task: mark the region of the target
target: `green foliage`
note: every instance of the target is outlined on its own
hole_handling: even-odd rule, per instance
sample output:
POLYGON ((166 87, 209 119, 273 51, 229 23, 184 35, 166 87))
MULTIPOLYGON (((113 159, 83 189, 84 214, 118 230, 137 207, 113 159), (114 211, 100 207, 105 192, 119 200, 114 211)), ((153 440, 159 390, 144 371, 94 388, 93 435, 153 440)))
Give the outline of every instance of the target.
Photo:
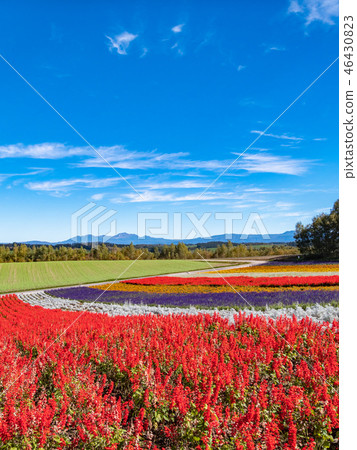
POLYGON ((22 244, 4 245, 0 246, 0 262, 27 262, 50 261, 77 261, 100 260, 135 260, 140 256, 140 260, 165 259, 177 259, 181 260, 192 259, 200 259, 246 257, 276 255, 297 254, 298 251, 296 247, 285 245, 257 245, 233 244, 230 240, 225 244, 221 244, 212 249, 194 247, 190 248, 184 243, 180 242, 176 244, 151 247, 152 248, 135 246, 132 243, 128 246, 119 247, 116 245, 108 245, 103 243, 93 248, 80 246, 53 246, 49 245, 29 246, 22 244))
POLYGON ((299 221, 296 225, 295 238, 297 246, 302 254, 307 257, 328 258, 338 258, 339 252, 339 201, 337 200, 334 204, 330 214, 321 214, 313 218, 312 223, 305 226, 299 221))
POLYGON ((275 245, 277 244, 269 245, 249 245, 249 246, 242 244, 234 245, 229 240, 227 244, 218 245, 212 256, 215 258, 225 258, 250 257, 261 256, 284 255, 295 255, 299 253, 297 248, 292 246, 286 245, 275 245))

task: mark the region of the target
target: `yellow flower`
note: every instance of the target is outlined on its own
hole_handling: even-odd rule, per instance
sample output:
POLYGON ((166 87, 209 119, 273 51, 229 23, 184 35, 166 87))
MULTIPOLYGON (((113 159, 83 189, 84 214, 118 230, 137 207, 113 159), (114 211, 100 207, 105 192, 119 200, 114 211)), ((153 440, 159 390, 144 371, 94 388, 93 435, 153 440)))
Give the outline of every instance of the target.
MULTIPOLYGON (((250 273, 254 272, 258 273, 279 272, 339 272, 339 264, 317 264, 315 265, 260 265, 248 267, 223 270, 218 271, 218 273, 250 273)), ((217 271, 210 271, 209 273, 217 273, 217 271)))
MULTIPOLYGON (((214 293, 233 292, 234 290, 229 286, 207 286, 173 285, 170 286, 166 285, 133 285, 119 282, 113 284, 89 286, 96 289, 107 290, 131 292, 141 292, 162 294, 183 293, 214 293)), ((268 292, 291 291, 318 290, 338 290, 339 286, 300 286, 278 287, 239 286, 235 286, 235 290, 239 292, 268 292)))

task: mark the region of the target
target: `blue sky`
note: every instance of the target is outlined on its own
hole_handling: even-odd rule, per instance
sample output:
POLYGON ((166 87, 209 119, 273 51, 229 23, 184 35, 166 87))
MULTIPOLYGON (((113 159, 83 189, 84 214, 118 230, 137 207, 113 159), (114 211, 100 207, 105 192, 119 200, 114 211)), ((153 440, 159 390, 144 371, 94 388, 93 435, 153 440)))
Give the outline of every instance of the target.
MULTIPOLYGON (((244 220, 236 222, 234 232, 240 232, 251 211, 260 214, 269 234, 294 229, 297 220, 307 222, 318 213, 329 209, 338 196, 338 63, 334 64, 263 136, 259 136, 338 56, 337 0, 273 1, 202 1, 179 2, 132 1, 83 2, 2 2, 0 6, 0 53, 100 154, 110 166, 0 58, 0 178, 1 200, 0 242, 36 239, 54 241, 68 238, 71 232, 71 214, 90 202, 117 211, 118 232, 136 232, 138 212, 196 213, 241 212, 244 220), (258 136, 257 141, 200 197, 202 193, 258 136)), ((223 233, 222 223, 209 219, 206 225, 211 234, 223 233)))

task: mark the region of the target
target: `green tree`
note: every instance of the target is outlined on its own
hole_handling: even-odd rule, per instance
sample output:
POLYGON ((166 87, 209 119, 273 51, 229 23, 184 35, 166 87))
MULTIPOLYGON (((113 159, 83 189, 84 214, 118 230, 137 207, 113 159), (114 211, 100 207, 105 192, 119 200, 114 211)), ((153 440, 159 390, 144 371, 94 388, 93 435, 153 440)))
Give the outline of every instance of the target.
POLYGON ((227 255, 228 257, 232 257, 234 253, 234 247, 231 241, 229 240, 228 239, 227 246, 227 255))
POLYGON ((176 257, 176 249, 175 244, 171 243, 169 249, 169 258, 171 259, 175 259, 176 257))
POLYGON ((339 253, 339 201, 337 200, 334 204, 330 213, 328 214, 323 213, 313 218, 312 223, 305 226, 300 222, 297 223, 294 237, 301 254, 309 257, 328 258, 337 258, 339 253))
POLYGON ((176 252, 178 259, 185 259, 190 258, 190 252, 188 248, 184 243, 180 242, 176 245, 176 252))

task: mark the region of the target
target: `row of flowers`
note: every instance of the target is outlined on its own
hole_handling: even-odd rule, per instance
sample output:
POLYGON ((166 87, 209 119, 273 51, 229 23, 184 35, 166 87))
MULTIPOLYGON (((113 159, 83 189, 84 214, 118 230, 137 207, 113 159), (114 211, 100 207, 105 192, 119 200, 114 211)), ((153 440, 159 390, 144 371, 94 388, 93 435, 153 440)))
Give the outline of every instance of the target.
POLYGON ((248 305, 259 308, 267 306, 273 307, 282 306, 290 306, 296 304, 327 304, 338 302, 338 290, 320 290, 286 291, 281 290, 274 292, 246 292, 243 298, 233 291, 221 293, 180 293, 156 294, 147 292, 105 291, 82 286, 82 287, 65 288, 46 291, 49 295, 59 298, 91 302, 123 304, 127 303, 138 304, 183 307, 195 306, 198 307, 227 307, 246 308, 248 305))
POLYGON ((219 316, 197 315, 111 317, 90 313, 75 313, 28 306, 13 295, 0 297, 0 446, 6 448, 70 449, 74 448, 129 449, 157 449, 182 448, 202 450, 215 448, 244 450, 265 449, 311 450, 328 447, 338 439, 338 321, 328 325, 314 323, 308 319, 298 321, 284 317, 275 321, 238 314, 233 325, 219 316))
POLYGON ((299 265, 263 265, 259 265, 241 268, 230 269, 213 271, 208 273, 252 273, 254 272, 259 273, 282 272, 339 272, 339 264, 333 264, 299 265))
POLYGON ((142 285, 119 282, 90 287, 90 289, 96 289, 108 291, 112 291, 131 292, 131 293, 140 292, 159 294, 208 293, 215 293, 234 292, 234 289, 240 292, 275 292, 273 293, 292 291, 298 292, 306 290, 333 290, 337 291, 340 288, 336 285, 332 286, 282 286, 278 287, 260 286, 236 286, 233 290, 230 285, 215 286, 207 285, 142 285))
POLYGON ((250 277, 246 276, 230 277, 226 279, 223 277, 176 277, 169 276, 157 277, 149 277, 141 279, 134 279, 122 281, 123 284, 146 285, 187 285, 194 286, 198 285, 219 286, 223 285, 246 286, 259 286, 266 287, 273 286, 277 287, 284 286, 331 286, 338 285, 339 278, 336 274, 335 276, 318 276, 296 277, 282 276, 284 277, 250 277))

